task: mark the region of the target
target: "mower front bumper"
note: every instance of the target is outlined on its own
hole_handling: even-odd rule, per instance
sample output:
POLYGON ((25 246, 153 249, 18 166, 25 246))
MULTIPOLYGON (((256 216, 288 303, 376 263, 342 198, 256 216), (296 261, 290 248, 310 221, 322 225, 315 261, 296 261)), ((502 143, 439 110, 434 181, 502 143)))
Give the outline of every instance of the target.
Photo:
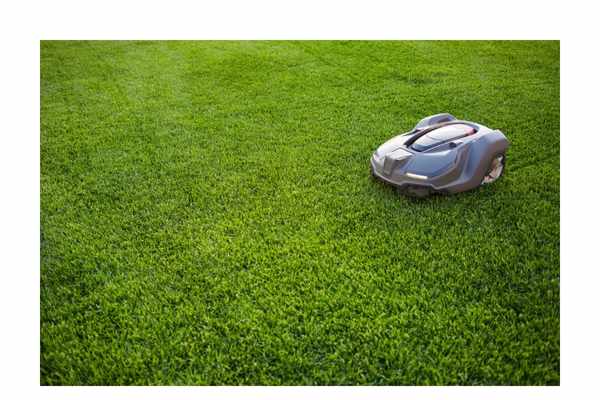
POLYGON ((397 169, 392 169, 387 175, 384 171, 383 164, 377 157, 375 152, 371 158, 370 162, 371 166, 371 172, 374 177, 397 188, 397 189, 417 196, 426 195, 432 192, 442 192, 435 187, 432 182, 433 179, 419 175, 401 172, 403 168, 397 169))

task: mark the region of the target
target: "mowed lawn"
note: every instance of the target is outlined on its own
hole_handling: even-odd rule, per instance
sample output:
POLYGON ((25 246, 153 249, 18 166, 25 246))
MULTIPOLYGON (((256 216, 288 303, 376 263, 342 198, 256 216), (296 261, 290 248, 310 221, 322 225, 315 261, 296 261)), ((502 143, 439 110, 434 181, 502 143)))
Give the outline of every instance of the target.
POLYGON ((534 385, 559 384, 559 42, 149 42, 41 42, 41 356, 41 384, 314 385, 320 384, 407 385, 415 384, 534 385), (510 141, 506 173, 497 183, 466 193, 414 201, 369 177, 369 158, 377 146, 398 132, 407 131, 422 117, 444 111, 504 131, 510 141))

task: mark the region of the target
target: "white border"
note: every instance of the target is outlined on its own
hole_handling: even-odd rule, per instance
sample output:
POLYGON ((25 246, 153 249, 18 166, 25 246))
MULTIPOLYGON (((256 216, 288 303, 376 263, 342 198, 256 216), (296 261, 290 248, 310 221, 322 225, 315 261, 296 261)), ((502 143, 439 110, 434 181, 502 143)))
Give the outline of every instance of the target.
POLYGON ((585 7, 575 7, 577 1, 568 3, 551 0, 541 2, 517 0, 490 2, 471 0, 455 0, 451 1, 425 0, 402 2, 379 0, 360 1, 352 0, 311 0, 295 1, 257 0, 253 1, 225 0, 206 2, 174 0, 170 1, 136 1, 112 0, 91 2, 57 0, 49 2, 16 2, 8 7, 17 7, 17 20, 8 21, 19 35, 48 39, 115 39, 134 38, 157 39, 435 39, 557 39, 559 34, 567 31, 564 12, 577 14, 577 18, 586 17, 585 7))

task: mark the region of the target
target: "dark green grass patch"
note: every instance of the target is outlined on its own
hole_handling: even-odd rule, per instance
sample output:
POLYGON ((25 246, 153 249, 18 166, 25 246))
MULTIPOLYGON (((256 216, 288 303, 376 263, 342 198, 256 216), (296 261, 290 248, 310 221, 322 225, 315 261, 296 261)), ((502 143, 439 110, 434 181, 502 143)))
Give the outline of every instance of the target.
POLYGON ((41 383, 48 384, 559 384, 559 44, 555 42, 41 42, 41 383), (374 149, 393 134, 410 129, 421 117, 443 111, 505 131, 510 141, 506 175, 493 185, 455 196, 435 196, 422 201, 408 199, 369 178, 369 157, 374 149))

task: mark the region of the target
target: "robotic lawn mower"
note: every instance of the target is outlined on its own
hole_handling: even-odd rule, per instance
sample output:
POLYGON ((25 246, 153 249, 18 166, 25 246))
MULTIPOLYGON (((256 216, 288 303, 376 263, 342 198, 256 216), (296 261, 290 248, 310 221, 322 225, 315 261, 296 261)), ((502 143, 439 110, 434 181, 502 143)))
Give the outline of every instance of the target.
POLYGON ((510 143, 501 131, 494 130, 477 123, 460 120, 449 114, 443 113, 424 118, 410 131, 392 138, 380 146, 371 157, 371 171, 373 176, 398 188, 401 192, 418 197, 424 197, 432 193, 456 193, 472 189, 484 184, 489 184, 500 178, 505 168, 505 153, 510 143))

